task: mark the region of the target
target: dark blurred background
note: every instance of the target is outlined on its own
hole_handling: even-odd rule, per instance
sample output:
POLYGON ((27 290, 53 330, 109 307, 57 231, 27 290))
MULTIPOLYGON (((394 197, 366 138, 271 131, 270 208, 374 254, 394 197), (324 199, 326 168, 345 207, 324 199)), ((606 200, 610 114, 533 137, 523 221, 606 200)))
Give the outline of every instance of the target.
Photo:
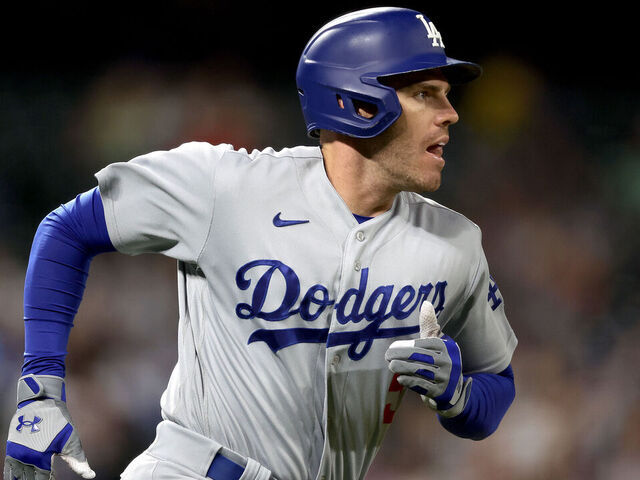
MULTIPOLYGON (((558 2, 503 6, 480 1, 469 7, 458 3, 389 2, 423 11, 441 31, 449 56, 481 62, 485 74, 476 82, 451 92, 462 121, 452 128, 442 189, 431 196, 481 225, 485 250, 520 343, 513 360, 517 389, 516 400, 497 433, 483 442, 462 441, 444 431, 413 395, 408 394, 367 479, 628 479, 640 477, 640 217, 640 110, 636 61, 638 42, 631 12, 609 1, 601 12, 587 7, 562 11, 558 2)), ((315 143, 306 137, 295 88, 295 68, 306 41, 323 24, 346 11, 383 4, 342 1, 288 5, 192 0, 155 2, 70 2, 26 3, 3 8, 0 35, 0 330, 0 418, 6 426, 15 408, 15 381, 19 377, 23 350, 22 299, 24 276, 32 237, 41 219, 52 209, 96 185, 93 174, 107 164, 195 139, 250 149, 315 143)), ((115 253, 96 257, 70 340, 67 368, 69 404, 97 478, 112 479, 151 441, 159 414, 159 399, 176 358, 177 314, 174 261, 160 256, 129 257, 115 253)), ((58 461, 59 480, 74 478, 58 461)))

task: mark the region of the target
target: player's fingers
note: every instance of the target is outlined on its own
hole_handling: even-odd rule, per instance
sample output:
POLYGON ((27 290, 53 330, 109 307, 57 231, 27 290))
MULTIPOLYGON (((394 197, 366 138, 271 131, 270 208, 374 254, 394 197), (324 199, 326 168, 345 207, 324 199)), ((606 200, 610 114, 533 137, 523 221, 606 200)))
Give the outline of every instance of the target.
MULTIPOLYGON (((33 472, 35 480, 54 480, 55 478, 53 471, 53 469, 49 470, 43 470, 39 468, 35 467, 34 466, 33 471, 33 472)), ((53 455, 52 457, 52 461, 51 465, 53 465, 53 455)))
POLYGON ((440 326, 439 326, 433 305, 429 301, 424 301, 421 307, 419 317, 420 338, 436 337, 440 335, 440 326))
POLYGON ((385 353, 385 358, 388 362, 394 359, 408 359, 415 354, 414 359, 425 363, 434 363, 434 356, 439 355, 439 353, 424 349, 411 346, 403 346, 405 345, 395 346, 392 344, 385 353))
MULTIPOLYGON (((439 357, 448 350, 445 341, 445 337, 440 338, 432 337, 428 337, 430 338, 407 340, 399 340, 392 343, 388 348, 385 354, 385 357, 388 361, 394 358, 407 358, 413 353, 421 353, 433 357, 439 357)), ((428 360, 423 360, 429 363, 432 363, 428 360)), ((455 342, 451 339, 449 340, 455 344, 455 342)))
POLYGON ((442 337, 433 337, 417 339, 415 341, 415 348, 418 348, 430 351, 431 352, 439 354, 446 351, 445 338, 451 338, 444 336, 442 337))
POLYGON ((43 477, 46 480, 50 479, 49 478, 49 472, 46 473, 46 476, 42 477, 42 476, 36 476, 36 468, 34 467, 29 465, 24 467, 23 470, 22 478, 25 480, 39 480, 43 477))
POLYGON ((419 365, 437 365, 437 355, 432 352, 420 349, 406 348, 389 348, 385 354, 385 359, 390 362, 394 360, 400 360, 408 362, 413 362, 419 365))
POLYGON ((25 478, 29 480, 50 480, 53 476, 51 471, 46 471, 33 467, 26 471, 26 475, 25 478))
POLYGON ((70 456, 66 455, 59 456, 69 465, 72 470, 83 478, 87 479, 91 479, 95 478, 96 474, 90 467, 86 459, 82 461, 70 456))
POLYGON ((4 474, 4 480, 23 480, 23 475, 24 465, 9 457, 5 457, 4 474))
POLYGON ((96 474, 90 467, 87 460, 78 435, 74 429, 68 441, 65 445, 60 455, 61 458, 69 465, 72 470, 83 478, 88 479, 95 478, 96 474))
POLYGON ((436 381, 436 368, 432 365, 421 363, 411 362, 403 360, 392 360, 389 364, 390 371, 402 375, 417 375, 431 381, 436 381))
POLYGON ((429 396, 429 397, 437 395, 436 385, 429 381, 424 379, 419 378, 415 376, 409 375, 399 375, 397 378, 398 383, 405 387, 414 391, 422 395, 429 396))
POLYGON ((33 469, 32 467, 28 467, 18 462, 17 462, 12 465, 11 470, 11 474, 13 479, 24 480, 34 480, 33 469), (29 470, 32 473, 29 476, 29 470))

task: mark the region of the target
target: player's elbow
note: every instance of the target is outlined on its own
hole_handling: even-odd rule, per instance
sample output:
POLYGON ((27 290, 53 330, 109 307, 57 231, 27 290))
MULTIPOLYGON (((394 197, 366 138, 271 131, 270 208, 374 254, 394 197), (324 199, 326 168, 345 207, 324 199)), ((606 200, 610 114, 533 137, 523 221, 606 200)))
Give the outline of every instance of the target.
POLYGON ((485 439, 493 434, 498 428, 501 422, 501 418, 492 421, 474 422, 457 422, 452 419, 446 419, 442 417, 439 417, 441 425, 448 431, 457 437, 477 441, 485 439))
POLYGON ((504 417, 511 406, 515 398, 515 386, 512 381, 509 386, 508 393, 497 402, 499 404, 495 410, 495 414, 490 416, 478 433, 478 435, 472 439, 474 440, 481 440, 488 437, 497 431, 504 417))
POLYGON ((478 441, 482 440, 490 436, 497 431, 508 410, 512 404, 515 397, 515 385, 512 381, 505 395, 496 402, 497 404, 493 410, 493 414, 490 414, 485 417, 485 421, 478 423, 477 429, 471 437, 468 438, 478 441))
POLYGON ((482 425, 468 437, 470 440, 479 441, 483 440, 487 438, 493 434, 499 427, 500 421, 486 425, 482 425))

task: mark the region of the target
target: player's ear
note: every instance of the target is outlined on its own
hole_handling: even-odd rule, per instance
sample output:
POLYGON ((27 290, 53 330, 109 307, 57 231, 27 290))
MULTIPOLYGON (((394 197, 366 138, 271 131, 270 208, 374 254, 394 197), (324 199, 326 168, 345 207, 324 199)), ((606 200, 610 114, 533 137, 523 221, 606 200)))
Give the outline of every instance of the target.
MULTIPOLYGON (((369 119, 373 118, 376 114, 378 109, 376 105, 370 103, 362 100, 352 99, 353 106, 358 115, 364 118, 369 119)), ((341 109, 345 109, 344 101, 340 95, 336 95, 337 99, 338 105, 341 109)))
POLYGON ((354 99, 353 102, 355 108, 358 114, 363 117, 368 119, 373 118, 376 114, 378 110, 376 105, 371 104, 371 103, 354 99))

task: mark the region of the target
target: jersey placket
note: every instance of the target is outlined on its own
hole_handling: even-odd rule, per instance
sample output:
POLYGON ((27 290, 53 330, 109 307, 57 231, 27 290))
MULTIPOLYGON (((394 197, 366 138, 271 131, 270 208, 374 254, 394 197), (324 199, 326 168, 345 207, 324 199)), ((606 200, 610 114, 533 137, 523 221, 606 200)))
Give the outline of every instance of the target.
MULTIPOLYGON (((368 322, 362 315, 364 303, 357 300, 358 295, 353 290, 363 288, 362 300, 367 298, 367 292, 371 287, 366 281, 369 266, 375 253, 370 241, 387 222, 385 214, 383 218, 377 218, 360 225, 355 225, 348 235, 344 243, 342 264, 339 276, 336 280, 335 295, 336 303, 331 311, 329 336, 325 364, 326 379, 325 452, 335 452, 338 445, 332 445, 342 434, 344 416, 354 406, 349 404, 348 391, 348 381, 355 362, 367 362, 366 355, 357 359, 358 354, 369 348, 365 342, 350 343, 331 345, 332 334, 351 333, 367 328, 368 322), (341 307, 340 302, 351 289, 352 299, 341 307), (352 358, 354 353, 357 358, 352 358)), ((338 475, 348 465, 333 465, 329 470, 338 475)), ((343 438, 337 441, 341 444, 345 442, 343 438)), ((343 459, 337 458, 335 460, 341 463, 343 459)), ((366 406, 359 404, 358 409, 366 406)))

